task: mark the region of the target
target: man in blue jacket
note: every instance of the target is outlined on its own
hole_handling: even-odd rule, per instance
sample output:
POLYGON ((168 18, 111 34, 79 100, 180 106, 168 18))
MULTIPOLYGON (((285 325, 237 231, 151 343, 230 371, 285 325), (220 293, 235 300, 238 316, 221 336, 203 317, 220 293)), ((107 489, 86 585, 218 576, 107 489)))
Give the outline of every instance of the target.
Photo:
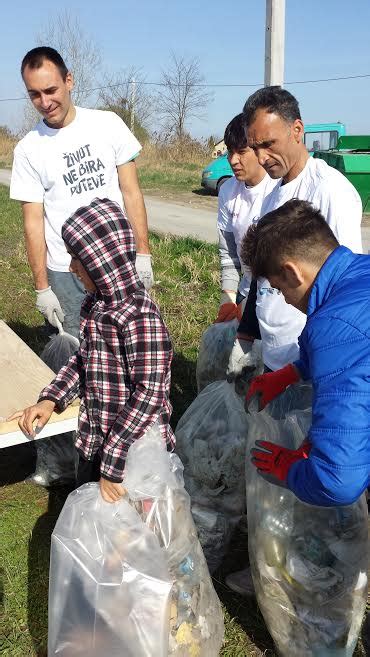
POLYGON ((311 379, 313 387, 312 425, 305 443, 297 450, 290 450, 270 442, 260 441, 252 451, 252 461, 260 473, 274 483, 287 486, 305 503, 323 506, 347 505, 353 503, 369 485, 370 457, 370 257, 356 254, 340 245, 320 212, 307 201, 293 199, 266 215, 255 225, 250 228, 242 243, 241 258, 251 268, 253 277, 267 277, 272 287, 281 291, 287 303, 307 314, 307 322, 299 340, 300 350, 299 360, 276 371, 259 376, 252 381, 246 399, 259 394, 261 408, 292 384, 301 379, 311 379))

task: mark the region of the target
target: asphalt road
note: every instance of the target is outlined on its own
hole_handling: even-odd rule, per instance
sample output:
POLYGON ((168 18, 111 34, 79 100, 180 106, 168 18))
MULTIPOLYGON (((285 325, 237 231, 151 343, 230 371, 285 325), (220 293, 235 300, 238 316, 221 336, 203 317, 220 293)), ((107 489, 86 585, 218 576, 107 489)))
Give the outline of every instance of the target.
MULTIPOLYGON (((209 210, 192 208, 145 195, 145 200, 148 216, 149 228, 153 231, 181 236, 185 236, 189 235, 214 244, 217 240, 216 221, 216 213, 209 210)), ((364 253, 370 253, 370 227, 366 226, 362 228, 363 247, 364 253)), ((10 184, 10 170, 0 169, 0 183, 5 184, 10 184)))

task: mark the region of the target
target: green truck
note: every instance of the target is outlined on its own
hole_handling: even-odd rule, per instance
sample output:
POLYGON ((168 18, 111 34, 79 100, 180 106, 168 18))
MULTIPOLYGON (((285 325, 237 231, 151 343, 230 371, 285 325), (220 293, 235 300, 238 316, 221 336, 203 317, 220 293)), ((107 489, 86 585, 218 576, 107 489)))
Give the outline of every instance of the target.
POLYGON ((340 137, 335 148, 328 150, 319 150, 314 152, 314 157, 325 160, 327 164, 333 167, 342 173, 354 186, 357 190, 361 198, 364 213, 370 213, 370 135, 359 135, 357 136, 344 136, 340 137))
MULTIPOLYGON (((335 148, 339 139, 346 133, 345 125, 339 122, 333 123, 309 124, 305 126, 304 143, 311 156, 318 150, 323 151, 335 148)), ((218 193, 221 186, 227 179, 234 175, 228 161, 227 153, 219 156, 206 166, 202 172, 201 185, 207 190, 218 193)))

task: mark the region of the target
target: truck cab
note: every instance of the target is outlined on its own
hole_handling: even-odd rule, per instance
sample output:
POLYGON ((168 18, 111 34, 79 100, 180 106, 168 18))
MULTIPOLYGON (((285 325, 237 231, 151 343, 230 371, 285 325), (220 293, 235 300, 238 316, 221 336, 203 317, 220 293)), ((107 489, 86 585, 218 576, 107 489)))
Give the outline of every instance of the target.
POLYGON ((318 124, 309 124, 305 126, 304 141, 306 147, 311 156, 316 150, 325 151, 336 148, 338 141, 338 139, 346 134, 344 123, 336 122, 338 123, 318 124))
MULTIPOLYGON (((325 151, 336 148, 338 139, 346 133, 345 125, 339 122, 333 123, 309 124, 305 126, 304 142, 309 153, 313 155, 315 151, 325 151)), ((220 155, 204 168, 202 173, 201 184, 205 189, 218 194, 221 186, 228 179, 234 175, 228 161, 228 152, 220 155)))

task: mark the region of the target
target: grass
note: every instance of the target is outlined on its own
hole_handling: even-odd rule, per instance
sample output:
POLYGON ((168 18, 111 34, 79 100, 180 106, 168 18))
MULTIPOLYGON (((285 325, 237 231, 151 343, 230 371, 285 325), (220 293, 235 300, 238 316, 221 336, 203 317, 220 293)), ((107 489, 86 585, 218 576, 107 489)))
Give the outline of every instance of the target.
POLYGON ((13 157, 13 150, 15 145, 17 141, 16 138, 11 135, 7 129, 0 125, 0 168, 9 168, 11 165, 13 157))
POLYGON ((183 142, 174 142, 166 144, 145 143, 141 155, 137 160, 138 172, 140 183, 143 190, 189 191, 200 186, 201 173, 203 168, 211 159, 208 150, 198 143, 191 140, 187 140, 183 142))
MULTIPOLYGON (((48 574, 50 536, 67 491, 47 491, 23 480, 31 472, 34 459, 33 444, 0 451, 0 483, 8 482, 0 490, 0 582, 0 653, 2 657, 46 657, 48 574)), ((201 333, 215 317, 218 299, 219 275, 217 247, 189 238, 163 238, 151 234, 151 244, 154 261, 156 285, 154 294, 171 333, 175 350, 172 381, 173 425, 177 421, 196 394, 195 379, 195 365, 201 333)), ((44 342, 41 317, 34 308, 34 297, 30 274, 24 251, 21 216, 18 203, 8 200, 8 189, 0 186, 0 300, 1 316, 36 352, 40 352, 44 342)), ((246 536, 235 536, 231 550, 215 578, 215 586, 224 605, 226 633, 221 657, 274 657, 276 654, 257 605, 229 592, 223 583, 225 574, 245 565, 246 553, 246 536)), ((359 645, 356 656, 365 655, 363 648, 359 645)))

